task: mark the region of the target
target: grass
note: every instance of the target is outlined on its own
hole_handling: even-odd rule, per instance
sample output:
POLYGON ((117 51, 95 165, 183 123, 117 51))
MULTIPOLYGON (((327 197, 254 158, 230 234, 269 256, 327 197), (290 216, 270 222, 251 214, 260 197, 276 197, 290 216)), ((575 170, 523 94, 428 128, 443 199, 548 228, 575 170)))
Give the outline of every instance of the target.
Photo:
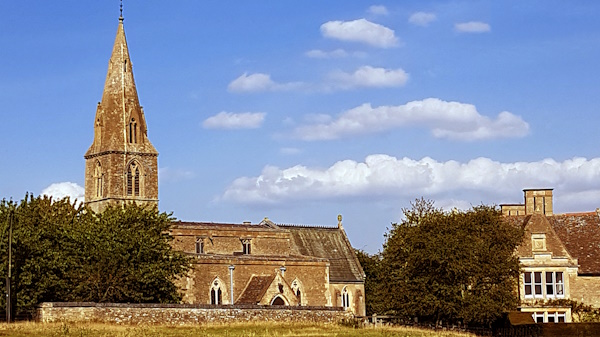
POLYGON ((98 324, 57 323, 47 324, 27 322, 9 324, 0 324, 0 337, 8 336, 51 337, 69 336, 78 337, 114 336, 121 337, 152 337, 156 336, 179 337, 206 337, 210 336, 221 337, 257 337, 261 336, 308 337, 332 336, 341 337, 373 337, 377 336, 394 337, 465 337, 474 335, 464 333, 448 332, 437 332, 419 329, 403 327, 353 328, 339 325, 287 323, 258 323, 212 324, 181 326, 137 326, 98 324))

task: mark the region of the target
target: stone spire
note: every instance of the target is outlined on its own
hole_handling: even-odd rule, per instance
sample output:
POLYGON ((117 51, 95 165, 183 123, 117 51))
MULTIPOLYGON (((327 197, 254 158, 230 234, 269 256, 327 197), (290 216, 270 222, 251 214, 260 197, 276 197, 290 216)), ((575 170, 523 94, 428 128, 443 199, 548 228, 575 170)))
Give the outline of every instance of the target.
MULTIPOLYGON (((86 161, 86 174, 85 199, 88 204, 96 202, 110 200, 125 201, 129 200, 158 202, 157 159, 158 153, 147 137, 147 128, 143 110, 140 104, 133 74, 133 70, 125 35, 123 23, 124 19, 121 14, 111 56, 109 61, 102 99, 98 104, 94 124, 94 140, 84 157, 86 161), (135 169, 131 171, 132 164, 135 169)), ((103 206, 94 210, 102 210, 103 206)))

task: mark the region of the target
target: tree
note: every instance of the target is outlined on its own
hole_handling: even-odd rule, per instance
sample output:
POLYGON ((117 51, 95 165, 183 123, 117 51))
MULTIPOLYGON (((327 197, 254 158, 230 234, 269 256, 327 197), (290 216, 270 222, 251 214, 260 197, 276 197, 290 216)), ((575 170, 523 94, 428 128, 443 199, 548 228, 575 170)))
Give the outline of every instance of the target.
POLYGON ((482 205, 466 211, 453 210, 449 213, 435 207, 432 201, 421 199, 412 204, 412 209, 404 209, 405 220, 393 225, 386 237, 383 253, 383 269, 386 279, 387 309, 399 315, 430 321, 489 325, 501 316, 502 312, 516 307, 518 301, 515 291, 519 274, 519 262, 514 252, 522 239, 522 229, 514 227, 503 221, 501 214, 495 207, 482 205))
POLYGON ((383 287, 384 285, 381 254, 377 254, 371 255, 364 251, 356 249, 355 252, 366 276, 365 283, 365 297, 366 315, 372 315, 376 313, 382 313, 385 309, 385 295, 383 287))
MULTIPOLYGON (((181 298, 175 282, 178 277, 183 277, 189 268, 189 260, 183 253, 173 250, 170 245, 172 238, 168 231, 173 218, 168 214, 159 212, 156 207, 144 207, 133 204, 111 207, 102 213, 96 213, 67 199, 55 200, 45 196, 35 197, 28 195, 19 203, 4 200, 0 201, 0 227, 2 231, 0 242, 0 280, 6 279, 8 263, 8 236, 9 214, 14 212, 12 242, 12 289, 17 314, 32 314, 37 303, 50 301, 136 302, 178 302, 181 298)), ((2 296, 0 302, 3 306, 6 299, 2 296)))
POLYGON ((70 298, 71 300, 101 302, 124 302, 141 303, 158 302, 175 303, 181 299, 175 282, 178 277, 183 277, 189 268, 189 260, 182 252, 173 250, 170 245, 172 239, 169 230, 173 218, 168 214, 160 212, 155 208, 129 204, 123 207, 119 206, 110 206, 101 213, 86 212, 84 224, 76 233, 75 242, 81 242, 80 254, 82 261, 77 271, 78 278, 70 298))

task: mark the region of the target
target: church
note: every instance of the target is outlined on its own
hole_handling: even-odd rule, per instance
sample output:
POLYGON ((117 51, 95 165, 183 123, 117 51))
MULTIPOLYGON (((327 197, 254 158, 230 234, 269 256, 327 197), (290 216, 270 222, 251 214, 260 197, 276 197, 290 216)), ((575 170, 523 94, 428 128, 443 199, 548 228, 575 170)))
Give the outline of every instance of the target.
MULTIPOLYGON (((343 228, 341 214, 334 225, 321 227, 277 224, 267 218, 257 223, 176 222, 172 223, 173 247, 193 257, 193 267, 186 278, 179 280, 184 303, 220 306, 227 305, 267 305, 321 307, 340 307, 359 316, 365 316, 364 272, 343 228)), ((100 212, 110 204, 138 203, 158 207, 158 152, 148 138, 144 111, 139 101, 133 74, 133 70, 124 30, 123 17, 121 14, 106 77, 102 99, 98 104, 94 120, 93 142, 85 154, 85 202, 94 212, 100 212)))

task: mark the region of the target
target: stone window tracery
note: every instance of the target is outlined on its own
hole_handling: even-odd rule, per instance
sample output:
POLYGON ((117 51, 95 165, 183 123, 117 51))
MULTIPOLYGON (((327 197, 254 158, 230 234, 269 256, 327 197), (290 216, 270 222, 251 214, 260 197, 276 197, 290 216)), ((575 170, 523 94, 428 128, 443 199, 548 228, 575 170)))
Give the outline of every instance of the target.
POLYGON ((196 237, 195 248, 196 254, 204 254, 204 238, 202 237, 196 237))
POLYGON ((140 181, 141 177, 140 170, 139 166, 133 161, 129 166, 127 172, 127 196, 140 196, 140 181))
POLYGON ((217 279, 215 279, 212 284, 211 286, 210 295, 210 304, 217 305, 221 305, 223 304, 222 299, 222 293, 220 281, 217 279))
POLYGON ((97 161, 94 176, 95 183, 96 197, 102 197, 103 195, 103 178, 102 169, 101 165, 99 161, 97 161))
POLYGON ((242 244, 242 254, 247 255, 251 254, 251 240, 249 239, 243 239, 241 240, 242 244))
POLYGON ((350 307, 349 292, 347 288, 348 287, 344 287, 341 294, 342 302, 342 306, 345 310, 346 309, 350 307))
POLYGON ((133 118, 132 118, 129 124, 129 143, 137 143, 137 123, 135 119, 133 118))

